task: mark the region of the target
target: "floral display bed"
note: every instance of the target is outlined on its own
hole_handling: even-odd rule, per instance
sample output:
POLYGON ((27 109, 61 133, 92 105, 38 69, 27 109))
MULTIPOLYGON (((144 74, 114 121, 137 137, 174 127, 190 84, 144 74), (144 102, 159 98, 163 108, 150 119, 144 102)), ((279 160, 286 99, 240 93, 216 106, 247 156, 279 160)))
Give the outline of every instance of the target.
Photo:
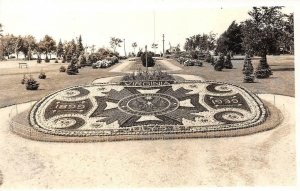
POLYGON ((91 141, 146 139, 202 137, 216 137, 242 135, 264 130, 261 125, 265 122, 268 117, 269 112, 267 108, 257 96, 242 88, 234 85, 219 82, 201 81, 185 81, 179 82, 157 81, 146 81, 137 83, 128 82, 114 83, 107 83, 73 87, 61 90, 47 96, 35 104, 28 114, 30 127, 37 133, 31 135, 39 136, 32 139, 52 140, 51 139, 60 141, 59 137, 68 137, 75 142, 77 137, 80 141, 88 140, 91 141))

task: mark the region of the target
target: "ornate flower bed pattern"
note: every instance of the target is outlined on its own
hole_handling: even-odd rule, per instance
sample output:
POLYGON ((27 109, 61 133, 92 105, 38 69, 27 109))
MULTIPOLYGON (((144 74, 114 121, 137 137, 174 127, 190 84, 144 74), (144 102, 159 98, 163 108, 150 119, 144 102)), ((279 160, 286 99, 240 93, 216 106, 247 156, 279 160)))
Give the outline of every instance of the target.
POLYGON ((263 103, 257 96, 238 86, 218 82, 188 81, 175 83, 148 81, 149 82, 132 83, 134 82, 111 83, 74 87, 68 88, 49 95, 35 104, 29 114, 30 125, 36 130, 45 134, 75 137, 102 136, 123 136, 162 135, 211 132, 232 131, 243 129, 252 128, 264 122, 267 116, 267 111, 263 103))

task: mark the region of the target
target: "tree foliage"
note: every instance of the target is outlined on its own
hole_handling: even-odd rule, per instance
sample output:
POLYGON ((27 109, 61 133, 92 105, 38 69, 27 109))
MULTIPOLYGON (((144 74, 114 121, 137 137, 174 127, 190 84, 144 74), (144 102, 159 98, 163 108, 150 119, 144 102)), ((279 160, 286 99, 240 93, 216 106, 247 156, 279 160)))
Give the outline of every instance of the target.
POLYGON ((220 35, 220 36, 217 41, 216 52, 219 53, 227 54, 227 52, 231 52, 235 54, 238 54, 243 53, 242 44, 242 33, 241 26, 239 25, 234 21, 233 21, 226 31, 220 35))
POLYGON ((40 49, 44 54, 45 52, 46 57, 48 57, 48 54, 54 53, 56 50, 56 43, 54 39, 50 36, 49 35, 45 35, 43 39, 41 40, 39 44, 40 48, 40 49))
POLYGON ((276 53, 279 49, 279 40, 283 34, 283 15, 281 11, 282 7, 275 6, 273 7, 253 7, 252 11, 247 12, 251 18, 247 20, 242 23, 243 42, 243 46, 248 53, 252 54, 256 54, 261 56, 265 56, 267 54, 272 54, 276 53))
POLYGON ((123 42, 120 38, 112 37, 111 36, 110 43, 111 47, 114 51, 115 52, 116 52, 116 48, 118 47, 122 47, 121 46, 120 44, 123 42))
POLYGON ((77 58, 84 52, 84 48, 82 43, 82 39, 81 34, 78 39, 78 41, 76 47, 76 54, 77 58))
POLYGON ((62 40, 60 40, 57 46, 57 49, 56 54, 58 58, 62 57, 64 53, 64 47, 61 41, 62 40))
POLYGON ((184 45, 184 49, 187 51, 193 51, 198 50, 202 52, 207 52, 214 49, 215 47, 216 38, 216 34, 215 34, 211 32, 209 34, 205 34, 203 33, 202 35, 200 34, 195 35, 188 38, 186 38, 186 41, 184 45))
POLYGON ((137 47, 137 43, 135 42, 131 44, 133 45, 132 46, 134 50, 134 55, 135 53, 135 48, 137 47))

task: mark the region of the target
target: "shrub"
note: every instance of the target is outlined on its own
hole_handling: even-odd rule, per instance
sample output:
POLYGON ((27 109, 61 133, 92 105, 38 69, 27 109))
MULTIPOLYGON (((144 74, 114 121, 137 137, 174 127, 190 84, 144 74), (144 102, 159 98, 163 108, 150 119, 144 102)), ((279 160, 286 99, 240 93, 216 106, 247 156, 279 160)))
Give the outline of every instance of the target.
POLYGON ((150 72, 148 71, 138 71, 134 73, 124 75, 121 81, 147 81, 151 80, 160 81, 175 81, 174 77, 166 72, 163 72, 159 70, 155 70, 150 72))
POLYGON ((38 77, 40 79, 46 79, 46 75, 45 72, 43 72, 41 71, 38 77))
POLYGON ((66 70, 67 69, 63 66, 62 65, 59 69, 60 72, 65 72, 66 70))
POLYGON ((67 70, 66 70, 68 75, 74 75, 79 72, 78 69, 77 65, 76 67, 77 62, 77 58, 74 56, 72 59, 70 64, 68 65, 67 70))
POLYGON ((36 80, 34 80, 31 76, 26 82, 26 89, 29 90, 37 90, 39 86, 39 82, 38 84, 36 80))
POLYGON ((224 56, 225 55, 221 54, 218 59, 215 65, 214 64, 214 69, 217 71, 222 71, 222 70, 224 67, 224 56))
POLYGON ((75 64, 69 64, 67 68, 67 70, 66 70, 68 75, 74 75, 78 73, 78 69, 75 64))
POLYGON ((144 67, 146 67, 146 64, 147 64, 147 67, 153 67, 155 65, 155 62, 152 56, 152 53, 149 52, 149 53, 147 53, 147 63, 146 63, 146 53, 144 53, 141 56, 142 63, 144 67))
POLYGON ((271 69, 267 63, 266 61, 266 57, 262 57, 260 60, 260 62, 256 70, 255 74, 256 78, 268 78, 271 74, 272 76, 272 72, 271 69))
POLYGON ((251 58, 247 55, 245 57, 243 70, 244 78, 244 83, 252 83, 254 82, 253 67, 251 62, 251 58))
POLYGON ((224 63, 224 67, 227 69, 232 69, 233 67, 231 60, 231 57, 229 53, 227 53, 226 58, 224 63))
POLYGON ((79 63, 80 67, 82 67, 86 66, 86 59, 84 55, 81 55, 79 58, 79 63))
POLYGON ((205 58, 205 62, 211 63, 212 56, 209 54, 207 54, 205 58))
POLYGON ((141 56, 143 53, 144 52, 140 51, 137 53, 137 57, 141 57, 141 56))
POLYGON ((58 59, 55 59, 55 63, 58 63, 58 59))
POLYGON ((27 78, 25 74, 24 73, 23 78, 21 81, 21 84, 25 84, 27 80, 27 78))

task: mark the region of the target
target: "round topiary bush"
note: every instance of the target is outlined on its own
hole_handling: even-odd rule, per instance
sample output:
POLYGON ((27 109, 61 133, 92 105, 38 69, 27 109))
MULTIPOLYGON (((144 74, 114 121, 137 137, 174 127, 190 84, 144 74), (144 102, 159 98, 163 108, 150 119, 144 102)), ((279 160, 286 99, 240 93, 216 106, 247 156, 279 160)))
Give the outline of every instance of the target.
POLYGON ((65 72, 66 70, 67 69, 63 66, 62 65, 59 69, 60 72, 65 72))
POLYGON ((46 75, 45 72, 40 72, 39 76, 37 77, 40 79, 46 79, 46 75))
POLYGON ((153 67, 155 65, 155 61, 152 56, 153 56, 152 53, 148 52, 150 53, 145 54, 147 53, 143 53, 141 56, 142 64, 145 68, 146 66, 147 64, 147 67, 153 67))

